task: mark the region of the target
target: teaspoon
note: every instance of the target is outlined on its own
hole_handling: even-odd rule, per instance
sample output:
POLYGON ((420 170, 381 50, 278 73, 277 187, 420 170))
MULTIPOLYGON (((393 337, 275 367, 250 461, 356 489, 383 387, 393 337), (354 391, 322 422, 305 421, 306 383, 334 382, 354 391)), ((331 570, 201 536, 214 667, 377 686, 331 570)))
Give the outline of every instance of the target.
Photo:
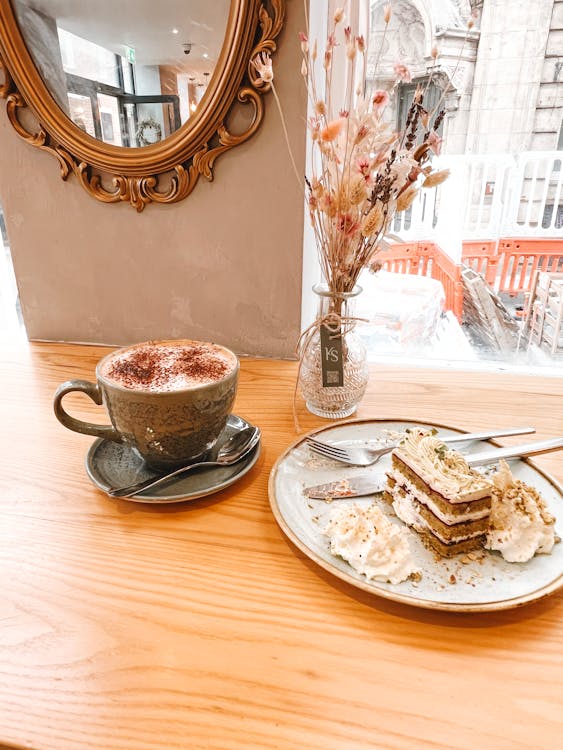
POLYGON ((253 426, 249 426, 229 438, 218 451, 216 459, 211 461, 203 461, 187 465, 165 474, 135 483, 122 488, 111 487, 105 492, 112 497, 131 497, 146 489, 152 488, 180 475, 198 468, 207 468, 233 465, 242 459, 253 449, 260 439, 260 428, 253 426))

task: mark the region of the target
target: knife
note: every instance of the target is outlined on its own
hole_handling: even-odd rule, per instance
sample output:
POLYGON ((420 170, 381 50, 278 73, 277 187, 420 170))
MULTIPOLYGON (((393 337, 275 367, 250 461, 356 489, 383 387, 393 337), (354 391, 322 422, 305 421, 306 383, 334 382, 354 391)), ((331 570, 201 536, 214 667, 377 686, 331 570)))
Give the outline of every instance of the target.
POLYGON ((324 484, 312 486, 304 489, 305 496, 312 499, 332 499, 336 498, 341 499, 359 497, 383 492, 387 481, 387 476, 384 474, 373 474, 365 473, 355 477, 351 477, 324 484))
MULTIPOLYGON (((386 475, 367 472, 331 482, 305 488, 304 493, 306 497, 313 499, 344 499, 380 493, 384 490, 387 479, 386 475)), ((563 448, 563 436, 549 440, 540 441, 501 448, 493 448, 464 457, 470 466, 477 466, 494 463, 501 459, 516 458, 545 453, 563 448)))

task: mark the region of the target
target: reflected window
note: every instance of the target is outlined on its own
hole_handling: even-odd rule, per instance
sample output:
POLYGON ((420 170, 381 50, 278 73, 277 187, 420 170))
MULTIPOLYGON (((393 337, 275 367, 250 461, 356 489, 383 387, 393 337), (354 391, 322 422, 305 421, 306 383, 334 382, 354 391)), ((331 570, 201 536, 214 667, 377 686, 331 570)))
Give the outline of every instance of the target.
POLYGON ((54 99, 79 128, 93 137, 115 146, 138 147, 149 146, 177 131, 195 112, 204 94, 222 48, 230 4, 228 0, 187 6, 174 0, 162 0, 157 4, 141 6, 133 0, 104 4, 62 3, 57 0, 13 0, 20 28, 38 69, 54 99))
POLYGON ((77 36, 59 27, 58 34, 63 68, 66 73, 95 81, 116 87, 121 87, 121 77, 118 68, 118 56, 99 45, 77 36))

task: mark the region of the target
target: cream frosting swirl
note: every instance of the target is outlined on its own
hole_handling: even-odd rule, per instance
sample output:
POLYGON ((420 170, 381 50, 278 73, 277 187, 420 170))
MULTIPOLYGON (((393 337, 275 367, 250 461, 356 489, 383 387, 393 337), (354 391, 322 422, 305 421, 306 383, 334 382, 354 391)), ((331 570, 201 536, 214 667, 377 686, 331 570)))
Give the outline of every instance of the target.
POLYGON ((442 441, 431 432, 422 430, 413 429, 408 431, 396 450, 397 455, 413 468, 422 479, 441 494, 454 501, 457 497, 466 500, 468 495, 485 493, 492 488, 491 484, 480 474, 472 469, 460 453, 447 447, 442 441))

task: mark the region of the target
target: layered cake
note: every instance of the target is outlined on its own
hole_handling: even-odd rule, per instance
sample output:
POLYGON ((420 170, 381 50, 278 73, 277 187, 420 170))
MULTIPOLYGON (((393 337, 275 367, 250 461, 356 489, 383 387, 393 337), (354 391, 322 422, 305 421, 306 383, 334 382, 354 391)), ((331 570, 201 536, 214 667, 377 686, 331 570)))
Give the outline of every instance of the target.
POLYGON ((416 429, 408 431, 401 443, 392 451, 392 465, 388 475, 385 496, 392 504, 397 516, 421 535, 425 544, 445 558, 463 552, 467 552, 483 546, 489 526, 493 486, 488 480, 469 466, 461 454, 449 448, 431 432, 416 429))

